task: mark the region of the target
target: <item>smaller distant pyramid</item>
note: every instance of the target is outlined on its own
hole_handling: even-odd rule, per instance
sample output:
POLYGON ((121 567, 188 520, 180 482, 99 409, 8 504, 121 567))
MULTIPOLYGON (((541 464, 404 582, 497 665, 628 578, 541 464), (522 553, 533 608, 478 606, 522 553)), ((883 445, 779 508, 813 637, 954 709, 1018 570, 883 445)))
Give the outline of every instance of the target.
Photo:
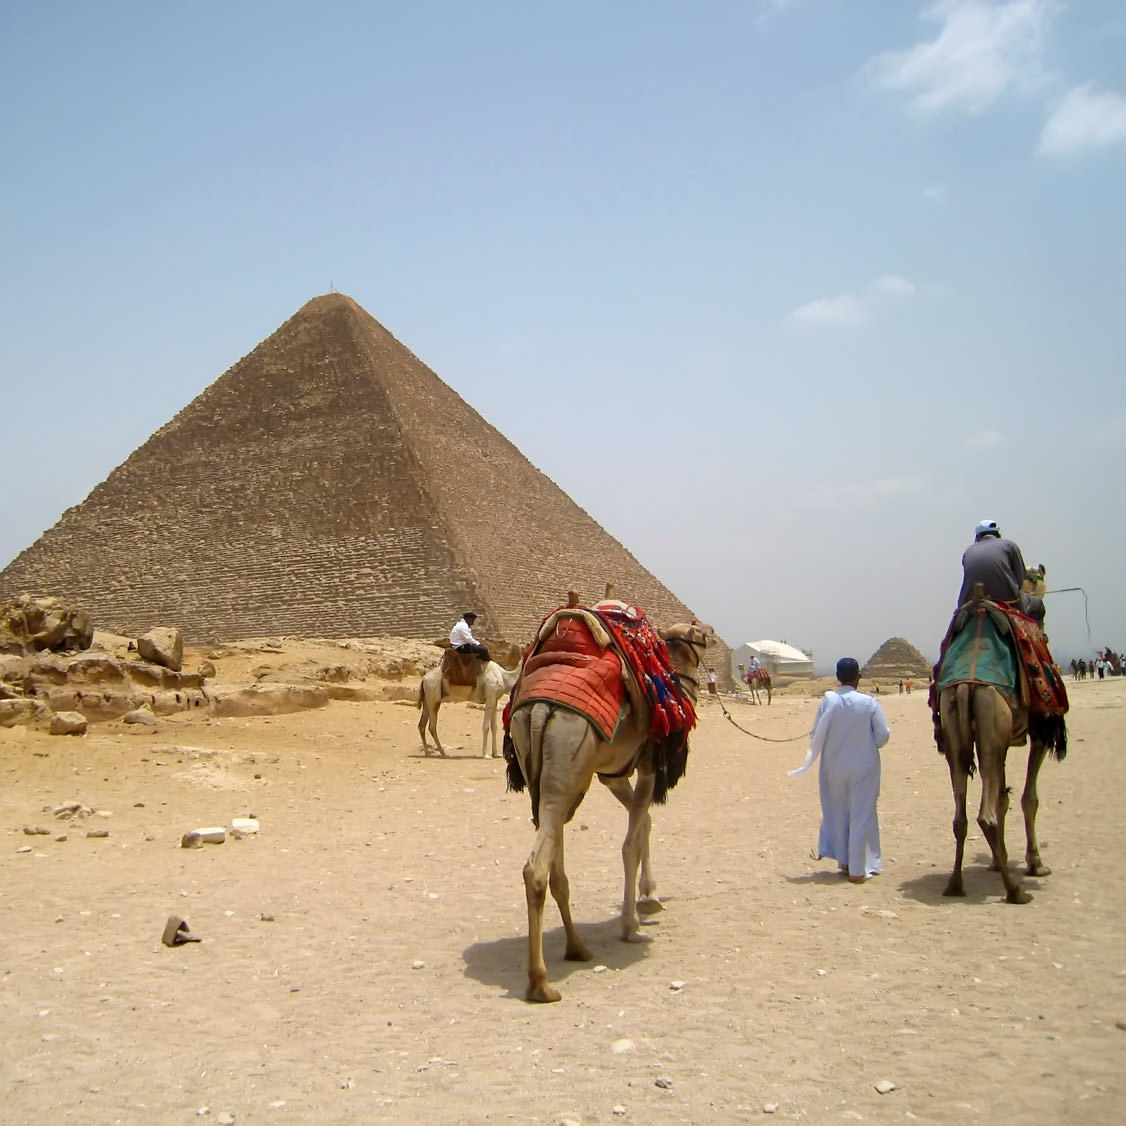
POLYGON ((903 638, 893 637, 884 642, 863 667, 862 674, 865 678, 898 679, 906 676, 925 678, 931 673, 932 663, 917 649, 903 638))

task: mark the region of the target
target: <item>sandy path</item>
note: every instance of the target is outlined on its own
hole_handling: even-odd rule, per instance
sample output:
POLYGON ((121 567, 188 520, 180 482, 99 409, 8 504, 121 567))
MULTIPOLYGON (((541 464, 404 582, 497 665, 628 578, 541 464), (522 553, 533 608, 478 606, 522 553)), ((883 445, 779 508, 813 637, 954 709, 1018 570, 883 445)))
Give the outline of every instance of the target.
MULTIPOLYGON (((164 720, 155 732, 108 724, 77 740, 0 729, 0 1014, 3 1122, 164 1123, 223 1120, 243 1123, 748 1122, 776 1103, 772 1121, 1120 1124, 1126 1112, 1126 928, 1126 897, 1117 865, 1126 764, 1121 748, 1126 680, 1074 686, 1069 760, 1044 767, 1040 836, 1052 877, 1028 880, 1034 903, 1008 907, 975 826, 967 851, 967 900, 940 897, 952 857, 949 779, 933 747, 924 695, 882 697, 893 726, 880 805, 887 871, 861 888, 808 858, 818 819, 815 775, 786 779, 805 746, 752 741, 724 720, 714 702, 705 704, 687 776, 655 819, 654 859, 666 910, 651 920, 652 944, 631 947, 616 940, 623 816, 610 795, 596 788, 578 812, 567 841, 575 916, 596 955, 594 964, 565 964, 557 912, 548 907, 547 962, 563 1003, 536 1007, 523 1002, 525 918, 520 870, 531 840, 526 796, 505 794, 501 761, 478 759, 481 710, 455 705, 442 710, 441 734, 459 758, 418 758, 414 708, 390 703, 336 704, 317 712, 255 720, 164 720), (86 823, 111 829, 109 838, 24 836, 24 824, 66 830, 43 809, 72 798, 111 814, 86 823), (249 813, 261 818, 261 837, 191 851, 177 847, 183 831, 249 813), (167 914, 181 913, 204 942, 168 950, 158 940, 167 914), (873 1089, 882 1078, 897 1084, 887 1096, 873 1089)), ((816 701, 781 698, 771 708, 731 705, 740 724, 775 737, 807 731, 816 701)), ((1019 810, 1007 836, 1013 856, 1023 855, 1019 810)))

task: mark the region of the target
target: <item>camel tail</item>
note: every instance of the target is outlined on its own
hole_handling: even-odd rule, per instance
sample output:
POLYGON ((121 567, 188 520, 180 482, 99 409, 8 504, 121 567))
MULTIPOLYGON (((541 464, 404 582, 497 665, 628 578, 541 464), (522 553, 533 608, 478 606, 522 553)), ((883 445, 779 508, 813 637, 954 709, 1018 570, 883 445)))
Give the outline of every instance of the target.
POLYGON ((960 683, 956 685, 954 717, 958 734, 959 752, 962 756, 962 766, 968 777, 973 777, 975 773, 974 745, 975 735, 972 714, 971 683, 960 683))
POLYGON ((503 741, 503 752, 506 763, 506 791, 521 793, 526 789, 526 781, 522 772, 511 735, 506 730, 503 741))

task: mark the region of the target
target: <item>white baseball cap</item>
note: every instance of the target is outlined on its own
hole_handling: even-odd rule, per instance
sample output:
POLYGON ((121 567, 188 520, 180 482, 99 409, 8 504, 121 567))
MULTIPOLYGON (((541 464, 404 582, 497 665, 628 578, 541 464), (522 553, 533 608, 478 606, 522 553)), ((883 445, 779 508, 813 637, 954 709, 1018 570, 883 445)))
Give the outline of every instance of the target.
POLYGON ((986 519, 978 522, 975 529, 975 540, 985 535, 993 535, 1000 536, 1000 530, 995 520, 986 519))

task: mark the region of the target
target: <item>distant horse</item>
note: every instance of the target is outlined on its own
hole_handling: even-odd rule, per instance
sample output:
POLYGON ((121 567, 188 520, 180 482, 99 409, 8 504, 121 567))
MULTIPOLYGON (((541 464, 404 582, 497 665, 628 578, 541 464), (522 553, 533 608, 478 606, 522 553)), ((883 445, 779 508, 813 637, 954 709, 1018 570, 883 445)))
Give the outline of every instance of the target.
POLYGON ((768 668, 761 666, 756 669, 746 673, 745 679, 751 693, 753 703, 757 704, 761 702, 760 693, 765 692, 768 706, 772 701, 772 679, 768 668))

